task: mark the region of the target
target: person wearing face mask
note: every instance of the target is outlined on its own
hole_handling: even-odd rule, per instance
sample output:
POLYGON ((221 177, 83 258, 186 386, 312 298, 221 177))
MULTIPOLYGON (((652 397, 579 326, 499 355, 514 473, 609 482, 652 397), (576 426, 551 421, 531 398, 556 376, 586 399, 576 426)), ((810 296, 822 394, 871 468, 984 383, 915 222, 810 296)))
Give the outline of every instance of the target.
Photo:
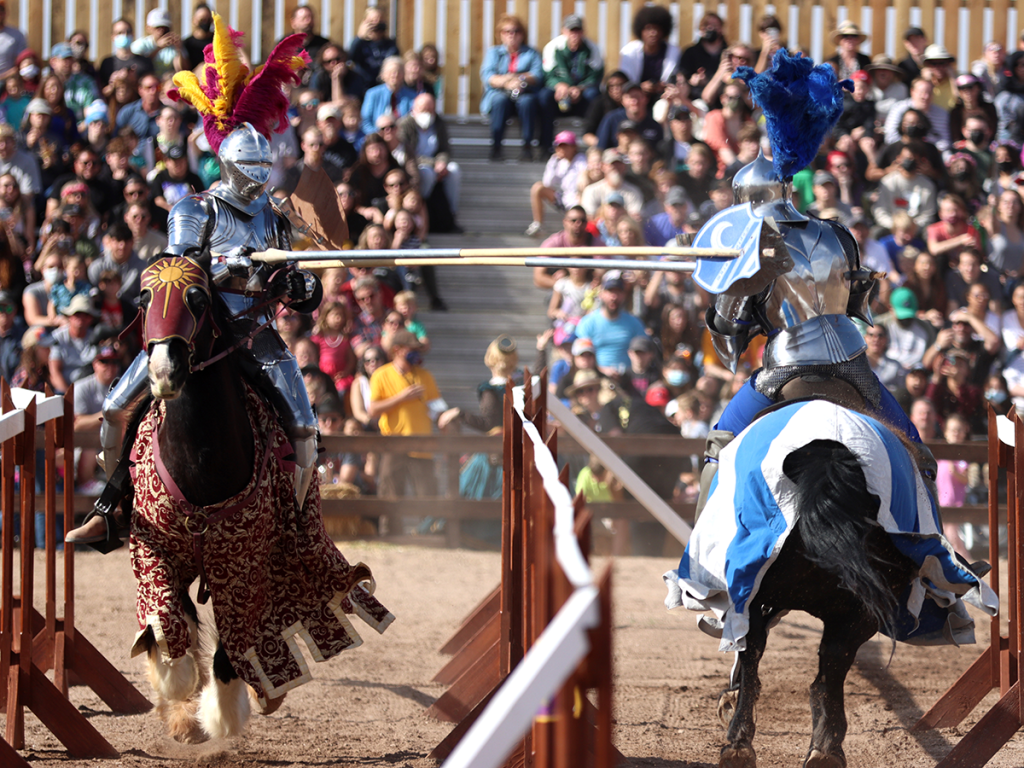
POLYGON ((35 95, 40 85, 42 77, 42 70, 38 55, 32 50, 26 48, 20 52, 16 58, 16 62, 15 66, 18 73, 22 78, 24 90, 31 95, 35 95))
MULTIPOLYGON (((443 418, 446 424, 454 417, 440 393, 433 376, 423 365, 420 342, 412 332, 401 328, 392 335, 391 362, 376 369, 370 377, 370 400, 366 409, 370 418, 378 418, 381 435, 430 435, 433 423, 443 418)), ((433 457, 429 454, 411 454, 383 453, 380 460, 378 494, 385 498, 437 496, 437 483, 433 457)))
MULTIPOLYGON (((462 174, 461 169, 457 163, 450 160, 451 150, 448 127, 443 117, 436 113, 436 100, 432 94, 425 92, 415 98, 410 114, 400 119, 397 124, 398 140, 405 148, 405 158, 414 158, 418 173, 420 193, 425 200, 430 200, 436 184, 441 184, 452 217, 458 211, 462 174)), ((430 220, 435 224, 435 216, 432 210, 430 220)))
POLYGON ((701 92, 718 69, 727 44, 723 32, 723 20, 715 13, 705 13, 699 24, 700 37, 679 56, 678 66, 679 72, 686 78, 694 92, 701 92))
POLYGON ((936 188, 934 182, 919 171, 918 165, 923 149, 921 142, 914 140, 907 143, 901 150, 895 164, 895 169, 884 176, 879 184, 877 200, 872 207, 873 218, 878 225, 888 229, 892 227, 893 215, 896 211, 904 211, 922 228, 926 227, 935 220, 937 212, 936 188))
POLYGON ((865 173, 866 180, 870 182, 878 182, 887 174, 896 170, 896 161, 905 146, 913 141, 920 145, 920 162, 918 168, 919 172, 927 176, 940 187, 946 184, 945 167, 941 153, 935 145, 925 138, 931 133, 931 120, 925 113, 915 108, 905 110, 900 122, 898 138, 884 147, 876 160, 869 157, 869 165, 865 173))
POLYGON ((993 153, 989 148, 992 135, 992 122, 987 118, 984 112, 975 111, 961 115, 960 126, 960 134, 964 137, 954 143, 953 150, 957 153, 965 154, 971 157, 977 169, 977 178, 982 179, 987 179, 991 176, 993 160, 993 153))
POLYGON ((6 78, 17 70, 16 59, 27 47, 27 41, 25 35, 19 28, 6 26, 6 5, 4 1, 0 0, 0 77, 6 78))
POLYGON ((204 61, 204 48, 212 41, 213 31, 213 24, 212 13, 209 7, 204 1, 195 6, 192 17, 193 33, 182 41, 189 68, 193 69, 204 61))
POLYGON ((97 78, 97 72, 95 67, 92 62, 88 60, 89 48, 89 42, 88 33, 84 30, 80 29, 72 32, 67 41, 72 50, 73 56, 73 68, 76 73, 81 73, 89 76, 95 82, 97 78))
POLYGON ((892 143, 899 140, 903 117, 907 110, 913 108, 925 114, 930 122, 930 129, 924 137, 919 137, 935 145, 939 151, 946 151, 950 145, 949 112, 934 102, 935 85, 925 78, 918 78, 911 83, 909 98, 895 105, 889 112, 884 127, 885 142, 892 143))
POLYGON ((149 57, 137 55, 130 50, 134 39, 132 23, 122 17, 113 22, 112 29, 112 54, 102 60, 97 71, 97 84, 102 90, 103 97, 109 99, 114 93, 117 82, 133 76, 136 82, 144 75, 153 72, 153 63, 149 57))

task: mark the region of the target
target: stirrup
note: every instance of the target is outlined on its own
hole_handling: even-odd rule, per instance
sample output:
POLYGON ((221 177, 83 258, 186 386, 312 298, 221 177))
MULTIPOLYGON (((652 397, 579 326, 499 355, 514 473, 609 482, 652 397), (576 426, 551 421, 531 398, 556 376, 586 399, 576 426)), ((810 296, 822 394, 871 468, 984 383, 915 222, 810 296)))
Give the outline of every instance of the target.
POLYGON ((100 552, 106 554, 123 546, 124 542, 120 538, 116 519, 114 513, 114 507, 120 500, 115 500, 112 504, 106 501, 106 497, 111 495, 120 494, 108 484, 105 488, 100 498, 96 501, 92 510, 88 513, 81 526, 68 532, 65 538, 65 543, 76 544, 86 544, 100 552), (93 520, 98 517, 102 518, 105 523, 105 531, 103 535, 95 534, 79 538, 75 536, 76 532, 80 531, 93 520))

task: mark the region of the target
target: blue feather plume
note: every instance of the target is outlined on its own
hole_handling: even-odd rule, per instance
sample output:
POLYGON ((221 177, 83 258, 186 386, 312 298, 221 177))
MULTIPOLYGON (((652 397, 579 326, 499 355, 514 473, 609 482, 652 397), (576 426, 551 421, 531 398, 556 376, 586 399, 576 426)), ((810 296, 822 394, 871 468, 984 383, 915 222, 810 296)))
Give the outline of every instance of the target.
POLYGON ((772 161, 776 174, 784 181, 788 181, 814 159, 825 136, 831 130, 843 113, 843 89, 852 90, 852 83, 847 80, 839 83, 832 67, 826 63, 815 67, 811 58, 790 55, 784 48, 774 54, 771 67, 759 75, 750 67, 738 67, 733 76, 747 83, 754 101, 761 109, 765 117, 767 134, 772 150, 772 161))

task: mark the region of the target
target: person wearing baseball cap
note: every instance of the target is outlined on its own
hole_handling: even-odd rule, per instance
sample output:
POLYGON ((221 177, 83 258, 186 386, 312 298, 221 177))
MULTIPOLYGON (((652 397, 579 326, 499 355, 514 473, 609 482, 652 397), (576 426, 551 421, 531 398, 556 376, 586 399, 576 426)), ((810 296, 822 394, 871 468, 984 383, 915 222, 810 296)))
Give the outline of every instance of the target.
POLYGON ((599 371, 608 376, 618 377, 630 367, 628 348, 632 338, 646 334, 642 321, 626 310, 626 285, 622 273, 617 270, 607 271, 602 280, 600 295, 601 305, 600 310, 590 312, 577 324, 576 333, 579 339, 586 339, 593 342, 599 371))
POLYGON ((131 52, 139 56, 147 57, 152 61, 155 73, 162 80, 164 76, 187 68, 187 55, 181 41, 180 37, 172 32, 172 21, 170 13, 165 9, 157 8, 149 11, 146 17, 147 35, 131 43, 130 48, 131 52))
POLYGON ((150 184, 151 196, 156 206, 169 212, 174 204, 189 194, 203 191, 205 186, 199 176, 190 170, 184 145, 172 144, 164 152, 165 168, 157 173, 150 184))
POLYGON ((682 186, 671 186, 666 193, 664 200, 664 211, 651 216, 647 221, 644 227, 644 235, 647 243, 658 246, 675 243, 676 236, 684 233, 689 213, 693 210, 692 202, 682 186))
POLYGON ((904 81, 908 85, 921 76, 924 63, 924 55, 929 43, 926 33, 920 27, 912 26, 906 29, 903 35, 903 43, 908 55, 897 64, 904 73, 904 81))
POLYGON ((560 34, 545 45, 543 51, 543 60, 545 64, 545 87, 544 94, 548 102, 546 106, 551 115, 574 116, 583 117, 587 112, 590 105, 599 95, 599 87, 604 74, 604 60, 598 46, 584 36, 584 22, 583 17, 574 13, 565 17, 560 34))
POLYGON ((564 210, 577 204, 579 199, 578 181, 581 173, 586 170, 586 155, 578 150, 577 139, 574 131, 566 130, 558 133, 554 140, 554 154, 548 159, 542 179, 534 183, 531 188, 530 197, 533 220, 524 233, 531 237, 540 235, 544 220, 544 202, 560 210, 564 210))
POLYGON ((633 80, 625 83, 622 90, 621 107, 611 111, 604 116, 597 130, 597 144, 601 149, 605 149, 618 146, 618 133, 620 124, 625 121, 632 121, 639 136, 653 146, 662 140, 664 133, 664 127, 654 119, 650 111, 652 100, 641 82, 633 80))

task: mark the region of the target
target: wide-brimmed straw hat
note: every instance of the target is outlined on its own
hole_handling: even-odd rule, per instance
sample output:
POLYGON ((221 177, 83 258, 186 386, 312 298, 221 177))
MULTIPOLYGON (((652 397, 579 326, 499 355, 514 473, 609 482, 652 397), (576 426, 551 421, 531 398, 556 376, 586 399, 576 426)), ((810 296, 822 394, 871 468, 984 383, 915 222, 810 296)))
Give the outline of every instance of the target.
POLYGON ((859 43, 864 42, 868 36, 862 32, 857 24, 850 20, 845 20, 839 24, 837 28, 831 35, 831 39, 834 44, 838 44, 840 39, 844 37, 857 37, 859 43))

